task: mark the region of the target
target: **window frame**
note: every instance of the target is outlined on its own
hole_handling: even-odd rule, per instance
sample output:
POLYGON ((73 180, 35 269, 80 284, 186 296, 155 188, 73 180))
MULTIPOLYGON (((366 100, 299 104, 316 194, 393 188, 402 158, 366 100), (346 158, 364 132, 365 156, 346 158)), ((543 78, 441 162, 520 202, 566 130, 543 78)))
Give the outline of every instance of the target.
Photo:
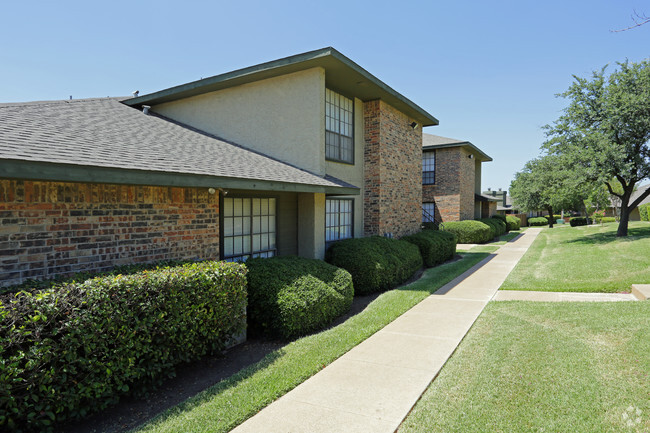
POLYGON ((326 197, 325 210, 325 230, 324 234, 326 247, 329 247, 331 244, 342 240, 354 238, 354 209, 355 202, 354 198, 326 197), (328 240, 327 237, 328 232, 328 228, 337 227, 345 227, 340 224, 341 218, 340 206, 339 204, 338 221, 338 225, 334 226, 328 226, 328 215, 327 208, 328 210, 327 201, 346 201, 350 203, 350 221, 349 225, 350 229, 350 236, 348 237, 328 240))
POLYGON ((435 223, 435 217, 436 203, 434 202, 423 202, 422 205, 422 223, 428 223, 430 222, 435 223), (425 220, 425 205, 433 205, 433 212, 428 212, 427 210, 427 213, 433 217, 433 220, 429 221, 430 220, 425 220))
POLYGON ((428 151, 423 152, 422 163, 422 185, 436 185, 436 164, 437 160, 436 155, 436 150, 428 151), (432 155, 433 165, 433 170, 425 170, 425 155, 432 155), (425 181, 425 173, 434 173, 431 177, 432 179, 428 181, 425 181))
MULTIPOLYGON (((323 120, 325 139, 325 159, 328 161, 353 165, 355 164, 355 103, 354 98, 349 97, 337 91, 327 87, 325 87, 325 95, 324 99, 325 105, 324 116, 323 120), (328 91, 340 96, 350 101, 351 103, 351 112, 350 110, 351 121, 349 125, 351 133, 350 137, 343 135, 339 132, 332 131, 327 129, 327 105, 328 107, 327 94, 328 91), (337 149, 339 156, 341 155, 341 136, 351 139, 352 148, 351 149, 351 160, 329 157, 327 149, 328 148, 327 137, 328 132, 335 135, 338 138, 337 149)), ((339 104, 338 108, 340 114, 342 109, 339 104)), ((339 125, 341 124, 341 117, 339 114, 339 125)))
POLYGON ((273 252, 270 257, 277 256, 278 250, 278 226, 279 222, 278 213, 278 197, 274 196, 239 194, 234 194, 227 197, 220 196, 219 221, 219 252, 220 260, 237 262, 238 261, 244 262, 250 258, 254 258, 254 254, 266 253, 273 252), (250 213, 249 217, 250 229, 250 240, 249 244, 251 252, 228 256, 225 255, 225 241, 226 237, 235 237, 225 235, 225 217, 224 212, 225 206, 224 204, 227 199, 250 199, 250 213), (253 199, 270 200, 275 200, 275 212, 273 216, 275 217, 275 223, 272 232, 256 233, 260 234, 274 233, 275 237, 275 248, 256 251, 253 250, 253 235, 257 234, 253 232, 253 199), (249 256, 244 260, 242 256, 249 256))

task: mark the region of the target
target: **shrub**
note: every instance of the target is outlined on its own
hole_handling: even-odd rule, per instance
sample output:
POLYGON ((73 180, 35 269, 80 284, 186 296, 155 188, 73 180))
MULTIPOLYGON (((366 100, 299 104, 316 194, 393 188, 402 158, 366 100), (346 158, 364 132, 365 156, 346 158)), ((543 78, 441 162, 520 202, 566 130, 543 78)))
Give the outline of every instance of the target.
POLYGON ((528 219, 528 225, 531 226, 545 226, 549 224, 548 218, 544 217, 534 217, 528 219))
POLYGON ((616 218, 614 217, 602 217, 596 222, 602 223, 606 223, 615 222, 616 220, 616 218))
POLYGON ((407 280, 422 266, 422 260, 418 247, 406 241, 385 238, 378 236, 373 237, 348 239, 336 242, 330 246, 326 253, 326 261, 336 266, 347 270, 352 276, 355 294, 366 294, 390 289, 407 280))
POLYGON ((246 269, 240 264, 216 262, 202 262, 138 273, 127 276, 120 275, 93 279, 80 283, 72 283, 53 289, 2 295, 0 299, 0 390, 0 431, 51 431, 53 423, 82 417, 117 402, 120 396, 127 394, 142 395, 160 383, 163 377, 173 375, 175 365, 223 349, 232 337, 245 329, 246 283, 246 269))
POLYGON ((494 238, 498 237, 506 233, 506 223, 500 219, 490 218, 486 218, 478 220, 487 224, 493 228, 494 238))
POLYGON ((458 243, 484 243, 493 239, 493 229, 483 222, 471 220, 467 220, 463 221, 452 221, 441 224, 440 229, 446 231, 456 234, 458 243))
POLYGON ((320 260, 290 256, 281 257, 250 259, 245 263, 248 269, 248 325, 252 331, 285 338, 291 338, 321 329, 337 317, 348 311, 351 305, 354 294, 351 273, 320 260))
POLYGON ((496 215, 492 215, 491 218, 499 219, 500 220, 507 224, 507 219, 506 215, 500 214, 494 214, 496 215))
POLYGON ((419 233, 404 237, 401 239, 414 244, 419 248, 425 267, 432 267, 444 262, 454 257, 456 250, 456 235, 450 232, 428 230, 424 230, 419 233))
POLYGON ((643 221, 650 221, 650 204, 644 204, 646 205, 641 205, 638 207, 640 215, 640 220, 643 221))
POLYGON ((422 225, 423 229, 430 230, 438 230, 438 224, 434 222, 423 222, 422 225))
POLYGON ((572 217, 574 218, 570 218, 570 226, 573 227, 580 226, 584 226, 590 224, 590 220, 588 218, 584 217, 572 217))
POLYGON ((521 225, 521 221, 520 218, 511 215, 507 215, 506 218, 506 222, 508 227, 508 231, 519 230, 521 225))

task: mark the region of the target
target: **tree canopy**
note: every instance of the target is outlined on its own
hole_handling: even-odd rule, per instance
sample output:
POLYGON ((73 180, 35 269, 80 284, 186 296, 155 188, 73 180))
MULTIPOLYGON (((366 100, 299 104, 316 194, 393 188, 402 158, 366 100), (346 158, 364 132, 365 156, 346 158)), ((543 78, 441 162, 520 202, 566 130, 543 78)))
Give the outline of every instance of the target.
POLYGON ((559 94, 570 102, 561 115, 551 126, 546 126, 548 139, 543 147, 551 154, 561 156, 569 165, 578 169, 585 182, 603 182, 611 194, 619 198, 621 202, 621 214, 617 236, 626 236, 630 211, 650 194, 650 188, 631 203, 630 198, 637 183, 650 176, 650 151, 648 143, 650 139, 650 60, 637 63, 619 63, 617 70, 607 76, 605 67, 593 73, 590 79, 574 76, 575 81, 565 93, 559 94), (617 179, 623 191, 615 192, 611 179, 617 179))

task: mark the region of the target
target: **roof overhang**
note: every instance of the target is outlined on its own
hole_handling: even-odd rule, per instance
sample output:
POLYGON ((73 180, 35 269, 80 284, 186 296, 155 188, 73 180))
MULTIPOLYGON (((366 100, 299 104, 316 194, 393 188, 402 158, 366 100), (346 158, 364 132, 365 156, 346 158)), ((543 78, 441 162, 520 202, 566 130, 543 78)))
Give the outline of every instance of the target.
POLYGON ((427 151, 444 148, 464 147, 476 156, 477 160, 482 162, 486 162, 493 161, 493 159, 469 141, 459 142, 445 144, 427 145, 423 145, 423 151, 427 151))
POLYGON ((334 186, 318 185, 229 177, 202 175, 182 173, 126 169, 31 161, 17 160, 0 160, 0 172, 3 178, 48 181, 95 183, 183 187, 207 187, 233 189, 285 192, 323 193, 333 195, 360 195, 360 189, 350 185, 334 186))
POLYGON ((497 197, 487 196, 480 194, 475 194, 475 201, 480 202, 488 202, 490 201, 497 202, 502 200, 502 198, 497 197))
POLYGON ((146 95, 124 100, 123 102, 130 106, 155 105, 249 83, 318 67, 325 69, 326 85, 336 91, 367 101, 380 99, 412 118, 422 126, 432 126, 440 124, 436 118, 407 98, 393 89, 332 47, 329 47, 237 70, 166 89, 146 95))

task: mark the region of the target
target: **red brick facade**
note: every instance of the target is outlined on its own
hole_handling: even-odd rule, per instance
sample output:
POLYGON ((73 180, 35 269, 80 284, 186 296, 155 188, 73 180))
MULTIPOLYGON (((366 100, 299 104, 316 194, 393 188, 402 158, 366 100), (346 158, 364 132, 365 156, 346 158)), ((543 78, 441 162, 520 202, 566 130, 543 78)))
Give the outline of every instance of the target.
POLYGON ((0 286, 16 284, 28 279, 41 279, 83 271, 95 271, 108 269, 116 265, 174 259, 219 258, 219 195, 209 195, 206 189, 71 183, 0 180, 0 286))
POLYGON ((440 221, 458 221, 474 218, 475 194, 475 158, 469 159, 470 152, 461 147, 435 149, 435 185, 422 185, 423 195, 423 202, 436 202, 436 219, 440 221))
POLYGON ((365 236, 391 234, 396 238, 419 231, 421 224, 421 206, 422 200, 421 177, 421 157, 422 135, 421 128, 411 128, 413 120, 384 102, 376 100, 364 103, 364 232, 365 236))

